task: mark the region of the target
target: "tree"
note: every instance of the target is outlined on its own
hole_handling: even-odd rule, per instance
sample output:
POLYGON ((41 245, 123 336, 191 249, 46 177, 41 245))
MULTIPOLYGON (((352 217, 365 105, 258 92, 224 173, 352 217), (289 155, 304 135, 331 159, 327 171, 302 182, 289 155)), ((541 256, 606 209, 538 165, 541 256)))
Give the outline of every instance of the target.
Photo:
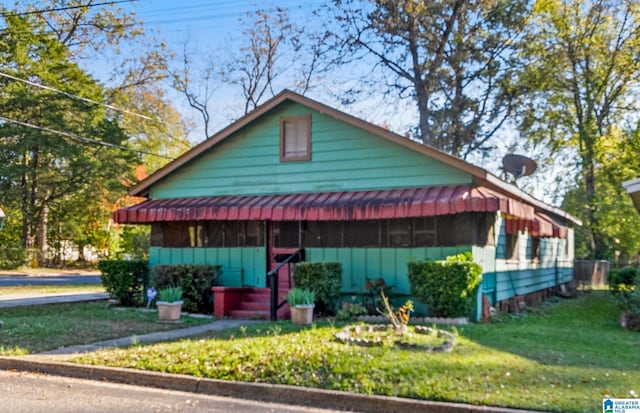
MULTIPOLYGON (((131 181, 136 158, 130 151, 120 149, 127 137, 114 121, 106 117, 102 107, 24 83, 2 78, 0 97, 0 111, 2 118, 0 125, 0 172, 3 201, 22 217, 22 243, 24 248, 46 250, 48 228, 52 225, 68 225, 58 219, 72 208, 79 217, 86 217, 93 208, 124 190, 123 183, 131 181), (78 208, 77 199, 87 200, 78 208)), ((0 71, 22 79, 64 90, 68 93, 95 101, 102 100, 103 90, 96 82, 76 65, 68 60, 67 48, 50 35, 30 17, 8 16, 0 45, 0 71)))
POLYGON ((258 10, 254 13, 249 14, 253 21, 244 22, 245 26, 244 35, 246 43, 241 45, 237 53, 232 53, 228 66, 221 71, 223 78, 235 85, 239 86, 244 99, 244 114, 256 108, 265 96, 273 97, 276 93, 273 87, 275 81, 287 71, 290 65, 281 61, 293 62, 300 47, 298 39, 300 35, 300 30, 292 24, 285 9, 277 8, 270 10, 258 10))
POLYGON ((414 99, 418 110, 419 122, 416 134, 424 143, 464 158, 473 151, 484 147, 509 117, 517 90, 512 83, 517 66, 515 49, 527 13, 525 1, 504 1, 500 0, 478 1, 448 0, 433 2, 414 0, 378 0, 371 6, 365 2, 335 0, 337 19, 341 22, 340 33, 334 33, 348 45, 341 60, 351 64, 362 59, 373 58, 375 67, 383 69, 387 77, 385 93, 397 92, 400 97, 414 99))
POLYGON ((619 130, 630 130, 624 125, 634 125, 636 121, 638 82, 640 71, 640 10, 638 1, 608 0, 542 0, 536 1, 523 52, 531 61, 523 75, 523 84, 529 92, 521 107, 522 121, 520 127, 524 137, 536 142, 545 142, 552 150, 573 149, 577 158, 577 191, 581 193, 581 202, 572 212, 582 218, 585 224, 588 255, 597 259, 608 255, 610 237, 604 225, 606 218, 601 209, 614 181, 603 181, 609 177, 602 156, 620 157, 623 153, 607 151, 603 154, 597 151, 616 147, 606 143, 621 136, 619 130))
MULTIPOLYGON (((64 217, 64 225, 56 226, 54 220, 42 220, 40 240, 48 239, 54 247, 72 241, 80 247, 88 243, 102 251, 116 247, 117 233, 123 229, 109 225, 108 214, 115 208, 134 201, 122 196, 125 186, 145 177, 190 147, 186 137, 186 126, 164 92, 167 62, 171 56, 164 44, 145 29, 142 22, 135 17, 135 12, 126 12, 119 7, 96 0, 48 0, 20 1, 16 3, 16 12, 6 11, 5 16, 27 15, 41 32, 46 33, 65 47, 66 60, 82 65, 90 61, 94 70, 97 60, 104 60, 104 72, 100 73, 105 90, 97 99, 109 108, 104 115, 112 125, 116 124, 130 136, 127 146, 138 152, 139 157, 123 157, 133 163, 118 171, 118 162, 113 163, 115 174, 104 181, 131 171, 137 165, 135 174, 130 174, 116 185, 106 185, 100 188, 101 198, 88 198, 80 191, 72 195, 79 201, 55 205, 56 210, 45 209, 50 217, 64 217), (137 53, 128 53, 132 48, 137 53)), ((66 84, 59 89, 70 91, 66 84)), ((68 131, 64 124, 61 130, 68 131)), ((44 248, 46 242, 40 241, 44 248)))
POLYGON ((189 105, 202 117, 205 136, 209 138, 213 122, 210 102, 214 92, 219 94, 223 85, 230 85, 230 93, 242 95, 242 108, 244 115, 284 88, 292 89, 303 95, 314 87, 319 77, 333 68, 332 62, 325 60, 332 46, 327 41, 329 33, 313 31, 310 27, 303 28, 291 22, 286 9, 278 7, 271 9, 259 9, 249 13, 239 22, 242 29, 240 37, 227 39, 233 45, 233 49, 211 53, 195 52, 185 44, 182 61, 182 67, 171 69, 174 88, 185 96, 189 105), (207 55, 206 59, 198 59, 202 55, 207 55))
POLYGON ((23 11, 50 10, 43 13, 34 13, 34 17, 45 25, 45 30, 67 47, 69 60, 80 63, 108 56, 105 62, 107 77, 102 83, 108 85, 105 102, 125 110, 112 113, 122 127, 135 138, 131 145, 143 153, 142 159, 147 171, 154 171, 189 148, 186 136, 186 127, 179 114, 170 103, 164 92, 162 82, 166 79, 168 62, 172 55, 167 50, 164 42, 159 40, 145 29, 143 23, 136 18, 135 12, 127 12, 113 4, 106 5, 101 0, 29 0, 18 3, 23 11), (133 48, 137 53, 126 53, 133 48), (148 155, 153 152, 162 156, 148 155))

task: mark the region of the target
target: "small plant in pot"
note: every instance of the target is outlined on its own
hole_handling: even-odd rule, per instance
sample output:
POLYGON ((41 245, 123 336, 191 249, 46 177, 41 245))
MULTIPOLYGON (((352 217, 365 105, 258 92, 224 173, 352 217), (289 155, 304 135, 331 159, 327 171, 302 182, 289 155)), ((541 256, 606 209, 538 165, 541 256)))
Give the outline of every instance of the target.
POLYGON ((289 303, 291 314, 291 321, 295 324, 310 325, 313 320, 313 312, 315 305, 315 294, 312 290, 300 288, 294 288, 289 291, 287 298, 287 302, 289 303))
POLYGON ((169 287, 158 290, 156 305, 158 309, 159 319, 163 321, 175 321, 180 319, 181 310, 183 302, 182 299, 182 289, 179 287, 169 287))

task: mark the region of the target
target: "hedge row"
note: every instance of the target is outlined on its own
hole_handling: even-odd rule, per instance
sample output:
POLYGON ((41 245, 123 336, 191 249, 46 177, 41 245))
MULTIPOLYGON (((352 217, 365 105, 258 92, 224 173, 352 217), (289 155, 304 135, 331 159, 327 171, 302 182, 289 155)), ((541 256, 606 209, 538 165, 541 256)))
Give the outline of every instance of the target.
POLYGON ((213 295, 211 288, 219 284, 222 272, 222 266, 218 265, 158 265, 153 267, 150 279, 150 284, 158 290, 169 287, 181 287, 183 294, 183 307, 187 312, 210 313, 213 311, 213 295))
POLYGON ((211 313, 213 308, 213 298, 211 288, 219 283, 221 279, 222 267, 218 265, 164 265, 154 266, 151 275, 147 262, 139 260, 106 260, 98 262, 98 268, 102 273, 102 283, 109 295, 119 300, 122 305, 129 306, 140 306, 144 304, 146 299, 146 288, 153 287, 157 290, 169 287, 181 287, 183 291, 183 308, 190 312, 211 313))

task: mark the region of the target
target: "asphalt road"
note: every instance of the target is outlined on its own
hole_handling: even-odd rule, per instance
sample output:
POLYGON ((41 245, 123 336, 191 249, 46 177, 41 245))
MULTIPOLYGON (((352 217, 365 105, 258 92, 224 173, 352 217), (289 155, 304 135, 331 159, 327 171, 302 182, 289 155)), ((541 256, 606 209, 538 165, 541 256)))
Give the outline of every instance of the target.
POLYGON ((42 275, 35 276, 13 275, 7 275, 5 276, 0 276, 0 286, 11 286, 34 285, 53 285, 76 284, 101 284, 101 279, 99 275, 42 275))
POLYGON ((0 371, 0 410, 15 413, 112 413, 116 412, 124 413, 206 412, 229 413, 243 412, 260 413, 333 413, 338 411, 249 401, 231 398, 204 395, 134 386, 68 378, 30 373, 0 371))

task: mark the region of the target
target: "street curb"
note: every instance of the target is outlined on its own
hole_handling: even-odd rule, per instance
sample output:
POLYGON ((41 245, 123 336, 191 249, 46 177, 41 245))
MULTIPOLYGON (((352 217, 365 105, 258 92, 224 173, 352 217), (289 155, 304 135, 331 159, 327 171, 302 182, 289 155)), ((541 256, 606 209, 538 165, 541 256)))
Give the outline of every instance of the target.
POLYGON ((340 410, 345 410, 375 413, 403 413, 417 411, 428 413, 543 413, 535 411, 440 402, 436 402, 381 396, 373 396, 344 392, 274 384, 238 382, 194 377, 185 375, 171 374, 120 368, 31 360, 26 357, 0 357, 0 370, 8 370, 43 373, 52 375, 164 389, 266 402, 340 410))

